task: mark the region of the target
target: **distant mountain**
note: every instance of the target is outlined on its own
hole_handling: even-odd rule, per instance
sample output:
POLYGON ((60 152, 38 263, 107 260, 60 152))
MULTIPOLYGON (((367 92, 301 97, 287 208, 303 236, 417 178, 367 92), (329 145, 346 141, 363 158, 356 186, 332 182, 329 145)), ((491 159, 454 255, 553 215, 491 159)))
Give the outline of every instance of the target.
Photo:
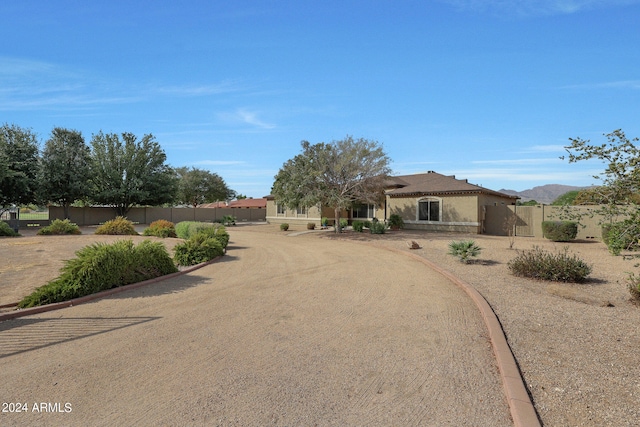
POLYGON ((522 202, 526 202, 532 200, 545 204, 550 204, 558 197, 570 191, 581 190, 589 187, 582 187, 554 184, 547 184, 549 185, 537 186, 533 188, 519 192, 514 190, 502 189, 498 191, 506 194, 520 196, 522 202))

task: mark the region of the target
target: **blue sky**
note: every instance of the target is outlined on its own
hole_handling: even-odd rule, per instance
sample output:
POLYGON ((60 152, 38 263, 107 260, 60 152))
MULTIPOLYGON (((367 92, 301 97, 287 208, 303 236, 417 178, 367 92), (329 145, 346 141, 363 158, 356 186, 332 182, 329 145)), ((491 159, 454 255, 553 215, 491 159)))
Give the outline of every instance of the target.
POLYGON ((380 141, 390 158, 395 175, 433 170, 496 190, 503 188, 521 190, 544 184, 589 185, 596 182, 591 176, 603 170, 601 162, 570 164, 559 159, 572 136, 603 143, 603 134, 621 128, 631 137, 640 136, 640 0, 560 0, 230 1, 77 1, 7 0, 0 3, 0 122, 33 129, 44 143, 54 126, 80 130, 88 143, 96 132, 154 133, 172 166, 193 166, 219 173, 234 190, 255 198, 269 194, 273 178, 284 162, 300 152, 300 141, 329 142, 349 135, 380 141))

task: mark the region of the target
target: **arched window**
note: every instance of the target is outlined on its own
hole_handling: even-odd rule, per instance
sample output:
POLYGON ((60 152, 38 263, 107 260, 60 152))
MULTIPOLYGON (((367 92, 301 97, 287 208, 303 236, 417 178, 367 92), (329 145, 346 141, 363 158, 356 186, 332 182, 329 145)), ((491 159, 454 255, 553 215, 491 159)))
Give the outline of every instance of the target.
POLYGON ((436 198, 429 197, 418 200, 417 215, 417 221, 441 221, 441 210, 442 204, 440 199, 436 198))

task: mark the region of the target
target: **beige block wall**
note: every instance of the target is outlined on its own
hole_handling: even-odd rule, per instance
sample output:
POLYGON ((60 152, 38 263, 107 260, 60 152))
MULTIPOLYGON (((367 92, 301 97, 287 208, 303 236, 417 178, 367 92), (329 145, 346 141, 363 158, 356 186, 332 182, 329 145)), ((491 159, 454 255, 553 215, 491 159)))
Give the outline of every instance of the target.
MULTIPOLYGON (((222 219, 223 215, 231 215, 235 217, 237 222, 260 222, 265 221, 265 209, 211 208, 166 208, 144 207, 134 207, 127 214, 127 218, 135 223, 147 224, 160 219, 164 219, 176 223, 183 221, 197 221, 210 222, 222 219)), ((81 226, 100 224, 115 218, 115 210, 105 207, 71 207, 69 213, 71 221, 81 226)), ((51 206, 48 211, 50 220, 65 218, 63 208, 51 206)))
POLYGON ((268 223, 279 224, 283 223, 296 224, 305 224, 312 222, 319 226, 321 225, 321 214, 317 206, 307 208, 307 209, 305 214, 298 214, 296 209, 292 209, 286 208, 285 214, 277 214, 277 205, 275 200, 267 200, 267 212, 266 219, 268 223))
POLYGON ((481 230, 481 225, 479 220, 478 201, 477 195, 457 196, 445 196, 435 197, 441 201, 441 206, 442 217, 440 222, 423 222, 417 220, 417 215, 418 201, 426 198, 424 197, 387 197, 387 215, 396 214, 401 216, 405 223, 405 228, 410 229, 419 229, 433 231, 462 232, 465 233, 479 233, 481 230))

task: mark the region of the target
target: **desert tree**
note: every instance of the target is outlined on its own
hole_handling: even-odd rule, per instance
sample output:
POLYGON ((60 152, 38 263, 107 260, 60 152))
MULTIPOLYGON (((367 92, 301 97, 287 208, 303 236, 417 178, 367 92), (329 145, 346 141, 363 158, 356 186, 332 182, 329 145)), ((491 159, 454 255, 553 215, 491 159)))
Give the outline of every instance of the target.
POLYGON ((292 208, 320 205, 333 208, 335 213, 336 232, 340 232, 340 210, 351 208, 355 203, 379 203, 383 196, 384 184, 390 172, 389 165, 390 161, 379 142, 348 136, 344 139, 325 143, 312 144, 307 141, 301 141, 302 153, 287 161, 276 175, 272 190, 272 194, 278 202, 292 208))
POLYGON ((166 155, 162 148, 153 135, 148 134, 139 139, 133 133, 124 133, 120 135, 114 133, 106 134, 101 132, 93 135, 91 142, 91 167, 92 201, 98 204, 111 205, 119 216, 125 216, 134 205, 150 205, 155 206, 173 202, 175 198, 177 186, 177 181, 174 170, 166 163, 166 155))
POLYGON ((91 162, 90 149, 80 131, 56 127, 52 131, 49 138, 46 142, 42 153, 39 180, 39 198, 43 201, 58 204, 64 208, 64 218, 69 218, 69 208, 75 201, 87 198, 90 192, 91 162))
POLYGON ((605 212, 608 218, 614 218, 620 215, 637 214, 639 205, 636 197, 640 189, 640 149, 636 144, 639 140, 638 138, 628 139, 622 130, 617 130, 605 135, 607 142, 599 145, 590 144, 590 141, 579 138, 569 138, 571 144, 565 147, 568 154, 568 163, 573 163, 593 159, 600 159, 606 166, 602 174, 594 175, 594 179, 601 181, 601 185, 592 189, 597 196, 598 201, 606 202, 605 212))
POLYGON ((622 130, 619 129, 605 135, 607 143, 597 144, 591 144, 589 140, 584 140, 580 138, 570 138, 571 144, 565 147, 568 154, 568 161, 572 163, 586 160, 597 159, 605 163, 605 169, 601 174, 592 176, 595 179, 601 181, 601 185, 592 188, 588 199, 602 204, 592 209, 589 213, 601 215, 606 223, 619 223, 622 228, 617 231, 626 236, 625 240, 637 243, 640 238, 640 202, 638 195, 640 191, 640 149, 637 145, 638 138, 629 139, 622 130))
POLYGON ((4 124, 0 129, 0 212, 5 210, 14 205, 33 203, 37 201, 36 190, 38 185, 37 176, 39 165, 39 145, 35 133, 29 129, 25 129, 15 125, 4 124))
POLYGON ((178 178, 178 194, 177 199, 178 203, 187 204, 195 208, 199 205, 206 203, 231 200, 235 196, 235 192, 229 188, 223 179, 217 174, 206 170, 195 168, 180 167, 175 170, 178 178))

